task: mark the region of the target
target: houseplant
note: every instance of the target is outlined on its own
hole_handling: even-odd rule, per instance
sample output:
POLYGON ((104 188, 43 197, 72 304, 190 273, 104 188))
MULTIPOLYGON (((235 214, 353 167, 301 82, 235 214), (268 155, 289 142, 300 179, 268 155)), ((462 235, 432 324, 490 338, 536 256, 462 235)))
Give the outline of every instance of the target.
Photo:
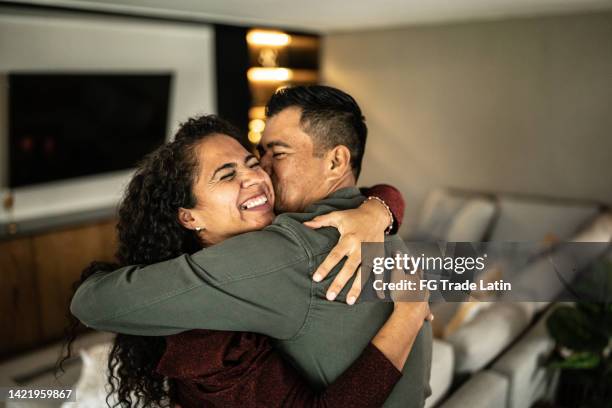
POLYGON ((595 264, 576 285, 578 292, 597 301, 580 301, 572 305, 558 305, 549 316, 547 320, 547 330, 557 344, 546 364, 553 370, 561 370, 556 401, 558 405, 570 407, 612 407, 612 301, 612 261, 604 260, 595 264))

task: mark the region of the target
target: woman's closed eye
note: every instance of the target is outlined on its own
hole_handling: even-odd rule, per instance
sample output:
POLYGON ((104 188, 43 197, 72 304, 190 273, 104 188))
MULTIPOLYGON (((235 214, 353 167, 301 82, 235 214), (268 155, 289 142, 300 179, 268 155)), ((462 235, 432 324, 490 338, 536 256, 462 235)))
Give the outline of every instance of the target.
MULTIPOLYGON (((236 173, 236 169, 232 171, 227 173, 221 176, 220 179, 222 181, 226 181, 231 180, 235 177, 236 173)), ((260 162, 256 159, 251 159, 246 165, 250 168, 256 168, 260 166, 260 162)))
POLYGON ((285 156, 287 154, 284 152, 275 152, 277 153, 273 153, 273 157, 276 158, 281 158, 285 156))
POLYGON ((220 180, 223 181, 232 180, 234 177, 236 173, 236 171, 232 171, 220 177, 220 180))

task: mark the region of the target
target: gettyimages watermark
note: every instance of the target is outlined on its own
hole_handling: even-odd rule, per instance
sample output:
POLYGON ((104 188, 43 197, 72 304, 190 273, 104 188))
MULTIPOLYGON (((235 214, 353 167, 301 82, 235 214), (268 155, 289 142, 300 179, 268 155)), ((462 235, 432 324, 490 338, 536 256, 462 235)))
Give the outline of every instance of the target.
POLYGON ((495 302, 528 302, 575 301, 608 302, 612 300, 612 263, 603 259, 612 252, 611 244, 607 242, 565 242, 548 248, 539 242, 409 242, 405 243, 398 239, 382 243, 366 243, 362 245, 362 277, 363 287, 361 300, 410 301, 422 301, 428 292, 430 302, 459 302, 472 301, 495 302))

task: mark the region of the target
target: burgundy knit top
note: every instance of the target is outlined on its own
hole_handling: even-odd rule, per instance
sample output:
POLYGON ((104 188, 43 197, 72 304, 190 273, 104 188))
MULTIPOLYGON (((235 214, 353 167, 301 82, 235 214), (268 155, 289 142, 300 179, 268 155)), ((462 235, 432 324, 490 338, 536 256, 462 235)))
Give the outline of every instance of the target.
MULTIPOLYGON (((166 350, 157 367, 157 372, 173 381, 176 391, 175 399, 182 408, 203 407, 362 407, 380 407, 401 377, 401 372, 371 343, 365 348, 360 356, 349 368, 324 390, 314 390, 289 362, 284 361, 280 354, 274 350, 267 336, 253 333, 206 330, 193 330, 166 337, 166 350)), ((393 212, 395 222, 392 231, 397 231, 401 223, 404 210, 404 201, 398 190, 388 185, 378 185, 363 191, 364 195, 374 195, 384 200, 393 212)))

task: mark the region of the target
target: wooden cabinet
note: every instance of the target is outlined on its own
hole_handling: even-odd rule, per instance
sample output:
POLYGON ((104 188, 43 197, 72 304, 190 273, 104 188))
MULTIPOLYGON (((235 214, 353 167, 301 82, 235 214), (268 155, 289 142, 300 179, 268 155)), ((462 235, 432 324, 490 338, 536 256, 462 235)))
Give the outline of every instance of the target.
POLYGON ((112 261, 116 248, 116 240, 115 219, 80 226, 52 231, 26 237, 0 241, 0 275, 2 279, 0 290, 1 326, 4 332, 0 339, 0 360, 15 354, 62 338, 68 322, 68 309, 74 283, 79 279, 82 270, 93 260, 112 261))
POLYGON ((8 241, 0 242, 0 273, 2 281, 0 288, 0 326, 3 330, 0 336, 0 357, 11 351, 35 346, 41 339, 40 320, 40 309, 37 298, 38 292, 34 263, 34 252, 32 246, 32 240, 28 238, 21 238, 8 241))

